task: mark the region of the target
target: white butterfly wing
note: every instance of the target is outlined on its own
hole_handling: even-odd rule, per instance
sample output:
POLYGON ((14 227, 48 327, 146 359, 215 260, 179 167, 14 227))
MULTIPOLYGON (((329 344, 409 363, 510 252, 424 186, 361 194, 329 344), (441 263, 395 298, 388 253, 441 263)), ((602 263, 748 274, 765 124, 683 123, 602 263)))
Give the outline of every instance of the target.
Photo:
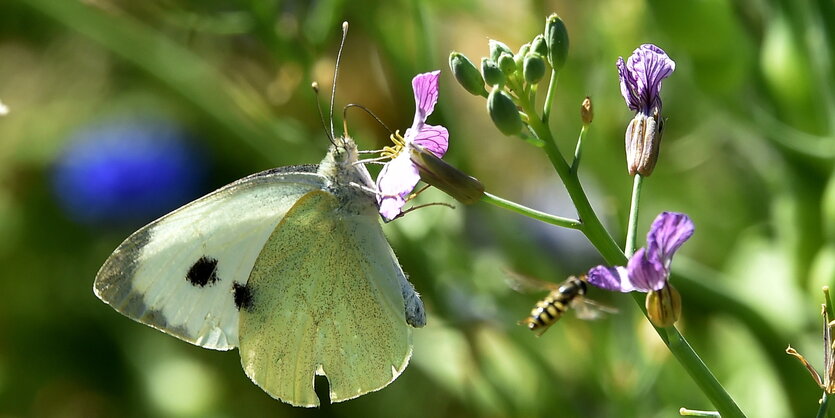
POLYGON ((250 378, 272 396, 297 406, 315 406, 319 404, 313 385, 315 375, 327 375, 331 402, 343 401, 385 387, 403 371, 411 355, 411 323, 425 324, 423 305, 408 282, 383 234, 372 199, 361 213, 353 213, 342 205, 336 195, 324 190, 309 193, 300 199, 277 227, 255 264, 247 288, 250 300, 240 311, 241 351, 242 366, 250 378), (407 306, 404 313, 404 294, 407 306))
POLYGON ((246 285, 254 263, 266 241, 286 212, 303 194, 325 187, 325 178, 315 173, 315 165, 280 168, 258 173, 235 182, 190 203, 140 229, 124 241, 106 261, 96 276, 94 291, 98 297, 126 316, 194 344, 211 349, 228 350, 238 345, 238 306, 247 295, 235 292, 246 285))

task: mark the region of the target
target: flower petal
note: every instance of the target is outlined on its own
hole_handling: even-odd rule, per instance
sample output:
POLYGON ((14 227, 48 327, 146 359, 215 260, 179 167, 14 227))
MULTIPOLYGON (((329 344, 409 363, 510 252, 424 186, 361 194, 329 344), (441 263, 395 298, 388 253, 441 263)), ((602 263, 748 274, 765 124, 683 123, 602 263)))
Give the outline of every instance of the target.
POLYGON ((447 130, 444 126, 422 125, 419 131, 408 129, 405 134, 404 139, 407 144, 412 142, 429 151, 441 159, 448 149, 448 141, 449 135, 447 130))
POLYGON ((412 129, 419 131, 426 119, 433 111, 438 99, 438 82, 440 70, 419 74, 413 78, 412 83, 415 97, 416 109, 412 129))
POLYGON ((666 268, 668 268, 673 255, 681 245, 693 235, 695 227, 691 219, 686 215, 682 213, 668 212, 663 212, 656 217, 647 236, 647 258, 655 262, 660 263, 666 268))
POLYGON ((641 248, 633 254, 628 263, 627 267, 629 280, 636 291, 647 292, 653 290, 659 290, 664 287, 669 275, 669 273, 663 264, 647 259, 645 248, 641 248))
POLYGON ((590 284, 610 291, 631 292, 635 289, 628 277, 628 273, 626 268, 620 266, 614 267, 600 265, 591 269, 587 274, 587 279, 590 284))
POLYGON ((637 101, 632 100, 624 94, 625 98, 630 109, 642 111, 648 115, 652 107, 661 107, 660 95, 662 80, 670 75, 675 69, 675 62, 660 48, 652 44, 643 44, 627 59, 624 70, 621 64, 622 59, 619 59, 618 64, 622 94, 626 87, 630 92, 630 97, 636 97, 637 101))
POLYGON ((408 153, 401 152, 398 156, 385 164, 378 176, 377 181, 377 187, 380 194, 378 196, 379 212, 387 222, 392 220, 400 214, 402 208, 405 204, 406 198, 420 180, 420 178, 417 167, 412 162, 408 153))
POLYGON ((637 94, 637 83, 632 72, 627 71, 624 61, 622 57, 618 57, 616 64, 618 71, 621 93, 624 98, 629 109, 635 111, 639 110, 640 104, 637 94))

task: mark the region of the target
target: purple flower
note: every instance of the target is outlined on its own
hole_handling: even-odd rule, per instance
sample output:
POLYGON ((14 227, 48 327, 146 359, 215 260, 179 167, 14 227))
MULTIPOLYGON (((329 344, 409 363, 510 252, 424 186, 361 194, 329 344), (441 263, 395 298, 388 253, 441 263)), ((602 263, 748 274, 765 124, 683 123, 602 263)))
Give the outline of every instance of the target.
POLYGON ((617 66, 619 75, 621 92, 629 108, 635 111, 650 115, 654 107, 661 109, 660 93, 662 80, 670 75, 675 69, 675 62, 660 48, 652 44, 644 44, 635 50, 625 63, 622 57, 617 58, 617 66))
POLYGON ((618 266, 614 267, 598 266, 591 269, 588 273, 588 282, 598 287, 612 291, 629 292, 636 291, 643 292, 658 291, 665 287, 670 275, 670 265, 673 255, 682 244, 691 237, 694 231, 694 225, 691 219, 685 214, 669 212, 663 212, 655 219, 647 236, 647 246, 636 251, 628 262, 626 267, 618 266))
POLYGON ((676 65, 661 48, 651 44, 644 44, 634 51, 625 64, 622 57, 618 57, 617 66, 619 75, 621 92, 629 108, 637 113, 628 126, 625 137, 628 173, 632 175, 639 173, 644 176, 650 176, 657 161, 663 129, 661 110, 662 105, 660 94, 662 80, 672 74, 676 65))
POLYGON ((377 179, 379 211, 385 220, 389 221, 399 216, 408 196, 413 190, 419 181, 420 177, 417 165, 411 160, 410 155, 411 148, 422 149, 430 152, 439 158, 444 155, 448 147, 448 130, 442 126, 429 125, 425 123, 426 118, 431 114, 438 99, 438 82, 440 71, 436 70, 432 72, 419 74, 413 78, 412 83, 415 96, 416 110, 412 126, 406 130, 405 135, 400 139, 393 137, 397 145, 390 151, 391 160, 384 165, 377 179))

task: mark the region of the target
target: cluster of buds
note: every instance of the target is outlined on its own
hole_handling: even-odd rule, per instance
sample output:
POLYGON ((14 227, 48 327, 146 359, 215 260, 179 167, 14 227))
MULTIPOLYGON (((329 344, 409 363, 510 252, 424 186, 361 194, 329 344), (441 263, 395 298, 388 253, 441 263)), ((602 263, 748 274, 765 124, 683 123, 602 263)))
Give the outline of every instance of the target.
POLYGON ((489 57, 483 57, 480 64, 480 70, 463 54, 456 52, 450 54, 449 63, 456 80, 471 94, 487 97, 487 110, 494 123, 501 132, 509 136, 522 133, 527 116, 519 110, 520 100, 531 101, 537 85, 542 81, 549 67, 556 73, 565 65, 568 49, 568 36, 564 23, 555 13, 546 19, 544 34, 539 34, 530 42, 522 45, 515 54, 505 43, 494 40, 489 40, 489 57), (490 89, 489 94, 485 87, 485 83, 490 89))

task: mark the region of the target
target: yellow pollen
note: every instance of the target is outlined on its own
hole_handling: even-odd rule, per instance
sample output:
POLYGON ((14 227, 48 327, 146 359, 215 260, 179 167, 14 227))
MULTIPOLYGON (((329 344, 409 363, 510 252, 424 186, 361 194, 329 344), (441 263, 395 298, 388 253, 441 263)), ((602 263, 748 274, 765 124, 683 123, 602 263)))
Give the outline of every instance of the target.
POLYGON ((390 138, 394 144, 394 146, 388 146, 384 147, 381 153, 381 157, 395 158, 402 150, 405 146, 405 142, 398 129, 394 134, 390 135, 390 138))

